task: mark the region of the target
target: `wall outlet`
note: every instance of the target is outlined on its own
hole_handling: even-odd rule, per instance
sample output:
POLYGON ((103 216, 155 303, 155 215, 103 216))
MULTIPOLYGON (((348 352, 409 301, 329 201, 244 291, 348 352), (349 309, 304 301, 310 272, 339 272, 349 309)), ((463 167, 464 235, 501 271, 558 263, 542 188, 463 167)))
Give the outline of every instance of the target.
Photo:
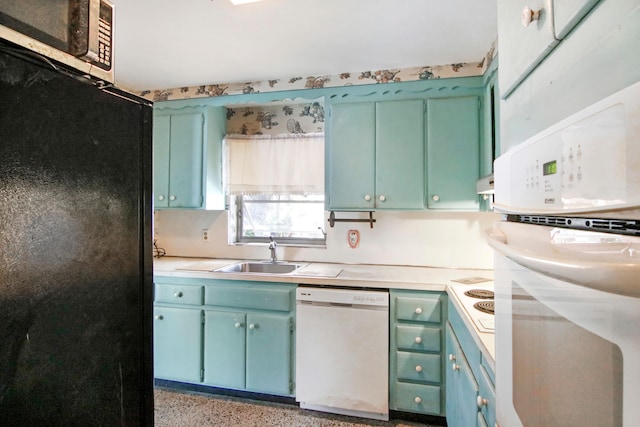
POLYGON ((208 243, 210 240, 209 230, 207 229, 202 229, 202 239, 203 241, 208 243))

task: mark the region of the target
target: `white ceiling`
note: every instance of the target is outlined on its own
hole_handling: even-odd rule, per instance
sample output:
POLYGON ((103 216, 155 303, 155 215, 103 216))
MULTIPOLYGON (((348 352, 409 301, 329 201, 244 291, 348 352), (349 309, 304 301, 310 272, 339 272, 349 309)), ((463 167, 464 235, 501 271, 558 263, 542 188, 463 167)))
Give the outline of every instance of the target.
POLYGON ((256 3, 234 6, 227 0, 110 0, 116 5, 115 38, 115 69, 117 85, 133 90, 162 89, 209 84, 247 82, 283 78, 334 75, 346 72, 358 72, 481 61, 497 37, 496 0, 267 0, 256 3))

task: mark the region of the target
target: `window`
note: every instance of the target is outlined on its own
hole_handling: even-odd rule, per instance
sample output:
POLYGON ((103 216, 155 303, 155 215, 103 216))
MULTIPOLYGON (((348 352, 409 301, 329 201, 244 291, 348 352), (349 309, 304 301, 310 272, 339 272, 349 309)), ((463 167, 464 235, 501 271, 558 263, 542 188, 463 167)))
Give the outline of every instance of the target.
POLYGON ((230 199, 230 241, 237 243, 268 242, 271 236, 280 244, 301 245, 325 245, 324 221, 324 134, 304 134, 298 135, 255 136, 250 137, 229 135, 225 139, 225 187, 230 199))
POLYGON ((325 241, 323 228, 324 218, 324 196, 316 195, 307 196, 301 195, 235 195, 236 206, 234 210, 236 215, 236 242, 268 242, 271 236, 280 244, 324 245, 325 241))

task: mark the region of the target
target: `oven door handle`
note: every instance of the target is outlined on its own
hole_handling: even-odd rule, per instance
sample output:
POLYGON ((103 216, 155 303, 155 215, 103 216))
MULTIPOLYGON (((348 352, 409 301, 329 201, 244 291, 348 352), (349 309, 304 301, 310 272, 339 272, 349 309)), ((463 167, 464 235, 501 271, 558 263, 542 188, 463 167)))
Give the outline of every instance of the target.
POLYGON ((545 254, 543 250, 538 251, 526 247, 509 244, 507 236, 499 230, 492 228, 485 231, 485 235, 487 242, 494 250, 520 265, 543 275, 559 279, 593 289, 625 296, 640 298, 640 285, 638 281, 640 274, 640 261, 637 254, 627 262, 620 261, 615 262, 581 258, 577 255, 573 257, 564 254, 553 252, 545 254))

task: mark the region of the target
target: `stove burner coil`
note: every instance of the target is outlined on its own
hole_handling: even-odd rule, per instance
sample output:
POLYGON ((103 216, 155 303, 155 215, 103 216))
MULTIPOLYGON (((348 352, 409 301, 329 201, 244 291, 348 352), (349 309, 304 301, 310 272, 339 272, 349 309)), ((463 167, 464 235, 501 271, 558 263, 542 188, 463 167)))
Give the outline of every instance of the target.
POLYGON ((472 289, 464 292, 464 295, 474 298, 483 299, 493 299, 494 297, 494 292, 490 290, 480 289, 472 289))
POLYGON ((474 308, 485 313, 492 314, 493 316, 494 312, 494 301, 492 300, 489 300, 485 301, 480 301, 474 304, 474 308))

